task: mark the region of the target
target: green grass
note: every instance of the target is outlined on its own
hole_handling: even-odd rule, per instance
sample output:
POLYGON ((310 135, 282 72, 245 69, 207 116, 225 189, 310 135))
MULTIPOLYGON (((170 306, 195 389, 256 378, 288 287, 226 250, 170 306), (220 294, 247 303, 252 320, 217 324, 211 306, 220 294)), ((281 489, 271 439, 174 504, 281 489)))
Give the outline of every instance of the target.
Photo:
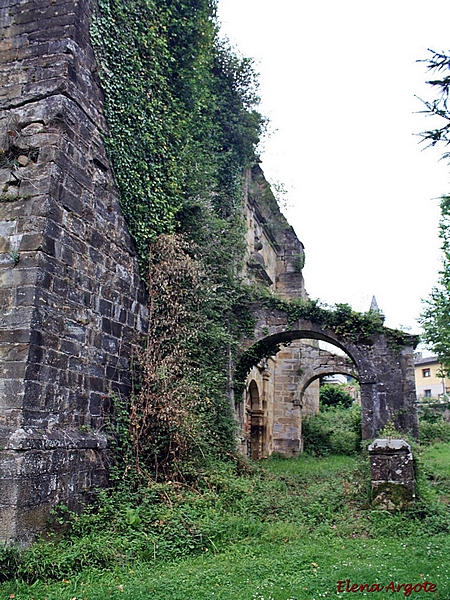
POLYGON ((408 512, 392 514, 371 509, 367 496, 368 473, 366 463, 358 457, 330 456, 320 458, 304 455, 296 459, 269 459, 249 470, 240 471, 232 464, 220 464, 203 475, 203 485, 195 491, 187 488, 170 489, 173 485, 160 486, 136 497, 134 506, 126 505, 130 497, 103 498, 99 510, 76 520, 70 534, 56 543, 33 547, 22 560, 21 573, 29 582, 14 580, 0 584, 0 600, 14 596, 15 600, 99 600, 103 599, 200 600, 206 599, 271 600, 374 597, 378 600, 406 598, 404 589, 398 592, 338 592, 337 581, 350 579, 352 583, 389 585, 391 581, 416 584, 426 580, 437 585, 436 592, 411 592, 410 598, 448 600, 450 596, 450 517, 447 504, 450 500, 450 447, 439 444, 424 449, 421 454, 421 489, 429 493, 408 512))
MULTIPOLYGON (((18 600, 30 599, 65 600, 71 598, 89 598, 89 600, 111 599, 198 600, 209 598, 245 600, 251 599, 268 600, 306 599, 349 596, 337 592, 337 581, 349 579, 353 582, 388 585, 391 580, 402 583, 417 582, 426 580, 438 583, 438 591, 431 598, 448 598, 449 584, 448 558, 450 549, 449 540, 438 538, 426 545, 398 540, 362 540, 331 538, 326 544, 323 539, 303 539, 291 542, 259 543, 242 542, 211 556, 203 556, 155 568, 150 565, 136 565, 132 568, 122 568, 107 574, 88 573, 64 583, 48 585, 36 584, 31 588, 19 585, 4 588, 6 599, 10 590, 18 600)), ((404 594, 375 594, 376 598, 402 597, 404 594)), ((414 598, 428 597, 427 593, 415 593, 414 598)), ((363 594, 355 593, 349 597, 363 598, 363 594)))
POLYGON ((444 443, 437 443, 421 449, 421 453, 429 468, 433 470, 442 477, 449 481, 450 481, 450 444, 444 443))

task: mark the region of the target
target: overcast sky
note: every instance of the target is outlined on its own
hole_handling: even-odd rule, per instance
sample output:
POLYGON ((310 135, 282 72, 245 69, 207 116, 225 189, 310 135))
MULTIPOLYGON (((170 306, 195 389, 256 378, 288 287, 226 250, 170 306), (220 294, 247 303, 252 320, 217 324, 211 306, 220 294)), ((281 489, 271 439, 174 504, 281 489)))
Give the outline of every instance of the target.
POLYGON ((223 32, 243 55, 254 58, 260 81, 261 112, 270 119, 270 136, 263 142, 262 167, 269 181, 283 183, 287 191, 285 215, 306 247, 305 283, 309 295, 330 304, 348 302, 355 310, 368 311, 373 294, 386 317, 387 326, 420 329, 415 321, 422 309, 421 303, 437 280, 440 266, 440 242, 438 238, 439 196, 450 192, 450 167, 441 160, 438 149, 424 150, 416 134, 432 126, 431 119, 417 113, 424 107, 415 96, 432 98, 432 91, 425 83, 427 76, 425 65, 415 62, 428 56, 427 49, 450 50, 450 1, 436 0, 430 4, 413 0, 315 0, 219 0, 219 16, 223 32))

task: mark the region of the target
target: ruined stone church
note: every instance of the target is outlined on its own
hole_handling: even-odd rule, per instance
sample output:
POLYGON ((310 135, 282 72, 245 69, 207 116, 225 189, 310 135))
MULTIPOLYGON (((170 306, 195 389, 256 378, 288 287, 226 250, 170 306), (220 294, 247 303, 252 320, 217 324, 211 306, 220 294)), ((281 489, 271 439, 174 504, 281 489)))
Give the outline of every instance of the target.
MULTIPOLYGON (((95 0, 0 0, 0 309, 0 540, 28 540, 42 527, 50 507, 61 501, 76 501, 86 491, 107 482, 107 439, 102 428, 102 405, 111 391, 127 394, 130 390, 128 362, 132 340, 146 329, 148 315, 144 287, 140 278, 136 255, 120 206, 101 135, 106 130, 102 94, 95 72, 95 60, 88 29, 95 0)), ((245 455, 260 459, 276 451, 290 456, 302 451, 301 421, 304 416, 318 411, 318 383, 320 376, 339 373, 355 376, 361 383, 364 437, 368 439, 395 416, 399 428, 417 433, 417 422, 412 408, 415 395, 412 344, 394 350, 383 336, 359 345, 309 322, 290 323, 282 313, 259 311, 254 338, 243 342, 243 351, 260 339, 269 338, 282 344, 282 351, 257 363, 249 373, 243 401, 236 403, 240 449, 245 455), (317 345, 321 339, 345 351, 348 358, 326 352, 317 345)), ((304 247, 280 211, 258 165, 247 173, 244 202, 247 248, 245 277, 286 299, 307 297, 303 279, 304 247)))

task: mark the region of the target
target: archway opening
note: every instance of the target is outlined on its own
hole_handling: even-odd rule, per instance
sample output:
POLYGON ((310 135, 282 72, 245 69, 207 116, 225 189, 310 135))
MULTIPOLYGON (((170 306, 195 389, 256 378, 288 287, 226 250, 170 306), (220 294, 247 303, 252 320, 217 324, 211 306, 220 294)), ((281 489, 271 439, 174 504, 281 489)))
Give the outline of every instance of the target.
MULTIPOLYGON (((289 354, 289 348, 298 340, 311 339, 330 343, 344 351, 353 363, 361 386, 361 415, 362 438, 366 440, 374 438, 391 421, 398 432, 418 437, 418 427, 415 403, 416 398, 414 376, 413 350, 417 342, 416 338, 395 330, 384 328, 379 323, 374 330, 363 315, 347 327, 347 322, 341 313, 335 318, 327 319, 320 310, 318 316, 310 309, 306 318, 301 316, 302 310, 291 310, 281 304, 274 307, 255 306, 255 326, 253 336, 242 340, 242 353, 234 371, 234 384, 230 389, 230 400, 233 396, 242 407, 242 391, 260 367, 265 381, 267 409, 267 428, 265 434, 267 453, 278 452, 287 455, 301 451, 301 398, 298 394, 298 374, 292 364, 284 371, 285 382, 277 375, 283 354, 289 354), (278 404, 276 408, 268 406, 273 397, 278 404), (297 380, 288 381, 294 376, 297 380)), ((242 408, 237 408, 241 416, 242 408)))
POLYGON ((248 387, 246 397, 246 421, 245 428, 247 435, 247 446, 246 450, 247 456, 254 460, 258 460, 267 454, 266 449, 266 441, 265 437, 266 427, 266 416, 256 380, 252 379, 248 387))
POLYGON ((253 459, 258 459, 276 452, 291 456, 303 451, 302 422, 304 417, 319 412, 319 390, 320 378, 340 373, 357 378, 357 368, 355 362, 343 348, 323 334, 318 336, 308 331, 295 333, 291 331, 286 334, 287 339, 277 336, 278 347, 271 354, 269 358, 261 358, 259 362, 255 361, 248 374, 245 395, 245 415, 241 421, 245 434, 242 448, 245 454, 253 459), (325 348, 320 340, 328 342, 325 348), (328 344, 332 344, 332 352, 328 344))
POLYGON ((349 358, 339 352, 337 360, 331 349, 328 365, 323 358, 313 377, 306 382, 302 393, 304 410, 302 412, 302 438, 303 450, 318 456, 329 454, 338 454, 342 455, 358 453, 361 449, 362 433, 361 401, 358 374, 348 368, 342 369, 338 362, 343 361, 344 366, 352 366, 345 364, 349 358), (318 396, 318 402, 314 405, 315 410, 307 411, 309 399, 311 395, 311 387, 318 396))
POLYGON ((314 340, 305 340, 305 342, 312 345, 308 363, 303 367, 303 375, 299 383, 299 394, 304 416, 317 413, 324 407, 339 403, 348 406, 354 403, 361 405, 361 399, 358 368, 348 353, 333 344, 322 342, 314 343, 314 340))

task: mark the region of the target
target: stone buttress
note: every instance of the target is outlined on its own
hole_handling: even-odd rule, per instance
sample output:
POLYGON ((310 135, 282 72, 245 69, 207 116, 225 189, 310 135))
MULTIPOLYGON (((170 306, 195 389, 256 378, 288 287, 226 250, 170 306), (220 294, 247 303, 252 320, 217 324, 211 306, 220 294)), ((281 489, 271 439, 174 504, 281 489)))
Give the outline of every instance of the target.
POLYGON ((130 390, 129 363, 131 343, 146 327, 146 301, 131 240, 123 218, 101 135, 106 129, 102 101, 89 34, 89 23, 95 7, 92 0, 0 0, 0 487, 0 540, 27 543, 43 525, 51 506, 61 501, 75 508, 94 486, 106 484, 108 455, 103 416, 114 392, 126 394, 130 390))

